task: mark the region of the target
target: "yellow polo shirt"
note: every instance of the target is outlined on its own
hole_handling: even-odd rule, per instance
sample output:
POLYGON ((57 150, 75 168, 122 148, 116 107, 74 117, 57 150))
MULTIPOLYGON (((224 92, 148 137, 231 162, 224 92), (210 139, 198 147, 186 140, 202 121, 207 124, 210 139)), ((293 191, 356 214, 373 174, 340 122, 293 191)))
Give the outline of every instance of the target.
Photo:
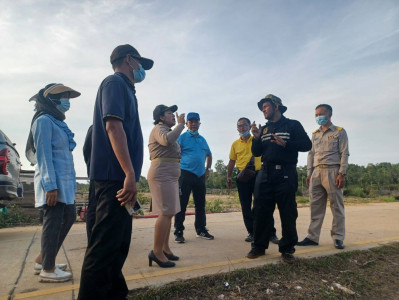
MULTIPOLYGON (((252 144, 252 141, 253 137, 251 136, 247 141, 243 141, 240 137, 238 140, 234 141, 231 147, 230 153, 229 155, 229 159, 236 161, 236 165, 239 170, 239 171, 243 170, 250 160, 252 156, 251 148, 252 144)), ((261 166, 261 156, 257 157, 255 157, 255 170, 260 170, 261 166)))

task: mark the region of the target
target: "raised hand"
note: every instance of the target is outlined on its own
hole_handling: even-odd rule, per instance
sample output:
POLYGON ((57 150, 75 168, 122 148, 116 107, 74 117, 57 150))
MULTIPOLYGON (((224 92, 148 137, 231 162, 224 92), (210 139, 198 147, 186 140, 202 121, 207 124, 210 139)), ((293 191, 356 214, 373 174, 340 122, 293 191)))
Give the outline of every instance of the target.
POLYGON ((261 131, 261 125, 259 124, 257 128, 257 126, 255 122, 255 120, 251 125, 251 132, 254 138, 255 139, 259 139, 261 131))
POLYGON ((176 117, 178 124, 185 124, 185 113, 180 114, 180 116, 176 111, 176 117))

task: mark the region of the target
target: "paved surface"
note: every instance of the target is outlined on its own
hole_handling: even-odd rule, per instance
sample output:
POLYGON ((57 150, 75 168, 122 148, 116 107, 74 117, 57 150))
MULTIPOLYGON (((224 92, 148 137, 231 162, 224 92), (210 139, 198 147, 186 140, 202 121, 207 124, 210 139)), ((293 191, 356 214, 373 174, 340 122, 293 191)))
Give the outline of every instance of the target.
MULTIPOLYGON (((173 281, 229 271, 242 268, 248 268, 266 264, 280 262, 280 256, 276 245, 272 244, 267 251, 267 255, 254 260, 250 260, 244 257, 250 249, 250 244, 243 241, 246 235, 241 213, 207 214, 207 226, 216 238, 212 241, 205 240, 195 237, 195 232, 193 228, 194 216, 187 216, 185 236, 187 242, 183 244, 177 244, 171 241, 171 246, 175 254, 181 258, 176 267, 171 269, 162 269, 157 266, 149 267, 147 255, 152 248, 154 223, 156 219, 134 219, 131 249, 123 270, 126 279, 130 289, 151 285, 158 286, 173 281)), ((68 263, 69 270, 73 272, 73 281, 64 283, 38 283, 38 276, 33 275, 34 259, 40 248, 41 226, 6 229, 0 229, 0 300, 8 299, 9 295, 13 295, 14 299, 76 299, 79 286, 81 267, 86 246, 85 224, 77 223, 71 229, 57 258, 57 263, 68 263)), ((358 249, 365 249, 389 242, 399 241, 399 203, 382 203, 380 204, 356 205, 346 206, 347 233, 345 250, 336 250, 333 246, 329 231, 331 223, 331 213, 328 209, 322 230, 320 245, 316 247, 297 247, 296 256, 302 258, 321 256, 358 249)), ((298 232, 300 241, 305 237, 310 218, 310 209, 305 207, 299 209, 299 217, 297 222, 298 232)), ((279 217, 276 210, 276 226, 279 237, 281 232, 279 217)))

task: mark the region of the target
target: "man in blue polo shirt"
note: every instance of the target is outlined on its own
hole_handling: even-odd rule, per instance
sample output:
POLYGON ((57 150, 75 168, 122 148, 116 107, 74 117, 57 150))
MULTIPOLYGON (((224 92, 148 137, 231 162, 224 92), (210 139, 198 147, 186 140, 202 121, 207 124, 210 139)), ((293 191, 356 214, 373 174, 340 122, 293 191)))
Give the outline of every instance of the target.
POLYGON ((94 188, 94 199, 91 204, 94 212, 94 220, 82 268, 80 287, 78 299, 126 299, 128 290, 124 277, 121 271, 129 251, 132 228, 132 218, 125 208, 126 204, 134 205, 137 198, 137 189, 136 184, 140 177, 143 159, 143 138, 139 118, 137 100, 135 94, 135 84, 145 79, 145 70, 151 69, 154 61, 141 57, 137 50, 130 45, 122 45, 115 48, 111 55, 110 60, 115 73, 104 79, 98 90, 94 111, 90 160, 90 180, 94 188))
POLYGON ((208 179, 212 163, 212 155, 206 140, 198 132, 201 123, 199 114, 191 111, 187 116, 187 121, 186 123, 188 130, 178 138, 178 142, 181 148, 181 175, 179 179, 180 193, 180 201, 181 211, 175 217, 175 241, 184 244, 185 240, 183 236, 185 215, 187 206, 191 192, 193 193, 195 208, 195 221, 194 225, 197 233, 197 237, 210 240, 215 239, 213 235, 209 234, 206 225, 205 205, 206 185, 205 181, 208 179), (206 169, 205 167, 206 160, 206 169))

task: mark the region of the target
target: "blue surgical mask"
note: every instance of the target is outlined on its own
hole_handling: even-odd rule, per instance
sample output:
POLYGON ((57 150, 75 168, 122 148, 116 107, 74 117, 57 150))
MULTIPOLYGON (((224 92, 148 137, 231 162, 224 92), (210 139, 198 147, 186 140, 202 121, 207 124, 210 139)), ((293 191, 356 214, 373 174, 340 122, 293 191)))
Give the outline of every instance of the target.
POLYGON ((59 104, 55 107, 60 111, 64 113, 69 110, 70 106, 70 102, 69 98, 62 98, 58 101, 60 101, 60 104, 59 104))
POLYGON ((143 68, 141 64, 137 64, 139 65, 139 70, 135 70, 133 67, 133 75, 135 83, 137 83, 142 82, 145 78, 146 74, 144 69, 143 68))
POLYGON ((198 135, 198 130, 196 131, 187 130, 188 133, 193 136, 198 135))
POLYGON ((244 133, 239 133, 239 136, 242 137, 248 136, 250 133, 250 131, 248 131, 244 133))
POLYGON ((326 116, 320 115, 322 116, 318 116, 314 119, 316 119, 316 123, 321 126, 325 125, 327 123, 327 119, 326 116))

